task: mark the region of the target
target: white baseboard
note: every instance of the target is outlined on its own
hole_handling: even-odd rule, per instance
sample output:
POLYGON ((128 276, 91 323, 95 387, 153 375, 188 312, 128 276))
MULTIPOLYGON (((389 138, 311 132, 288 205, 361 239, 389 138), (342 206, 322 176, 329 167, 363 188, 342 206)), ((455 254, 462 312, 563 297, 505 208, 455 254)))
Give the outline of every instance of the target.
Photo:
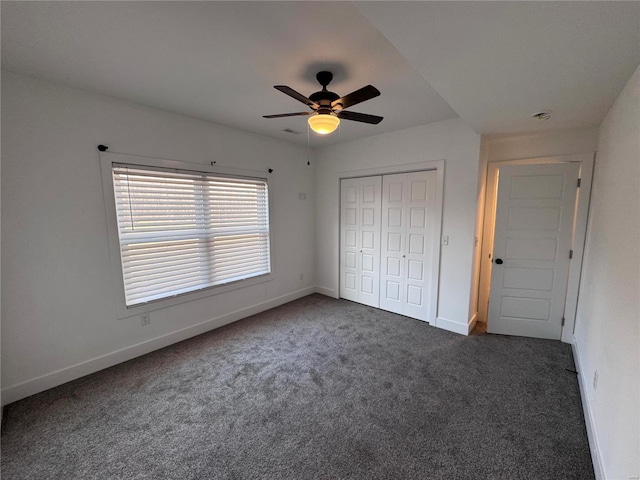
POLYGON ((315 288, 315 292, 320 294, 334 298, 339 298, 339 297, 336 293, 335 289, 330 288, 321 286, 316 286, 315 288))
POLYGON ((603 480, 607 478, 603 467, 595 424, 593 420, 592 409, 587 392, 587 385, 589 385, 584 376, 584 369, 582 368, 581 359, 577 342, 574 336, 571 343, 573 352, 574 360, 576 367, 579 386, 582 402, 583 410, 590 449, 596 480, 603 480))
MULTIPOLYGON (((435 324, 436 327, 439 328, 466 336, 469 335, 470 330, 470 324, 464 324, 440 317, 437 317, 435 324)), ((475 324, 475 319, 473 323, 475 324)))
POLYGON ((88 360, 6 388, 2 390, 2 405, 10 403, 90 374, 118 364, 198 335, 222 326, 306 296, 315 292, 316 288, 312 286, 254 305, 241 309, 177 331, 88 360))

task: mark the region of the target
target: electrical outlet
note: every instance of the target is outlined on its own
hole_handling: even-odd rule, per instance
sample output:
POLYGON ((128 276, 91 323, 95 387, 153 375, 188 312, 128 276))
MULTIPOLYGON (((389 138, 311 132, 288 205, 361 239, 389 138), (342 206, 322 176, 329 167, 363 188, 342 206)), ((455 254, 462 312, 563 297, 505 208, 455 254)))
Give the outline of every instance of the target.
POLYGON ((598 379, 598 372, 599 371, 595 370, 593 378, 593 389, 595 390, 597 389, 598 379))
POLYGON ((149 325, 150 323, 150 315, 149 313, 145 313, 140 316, 141 321, 141 325, 149 325))

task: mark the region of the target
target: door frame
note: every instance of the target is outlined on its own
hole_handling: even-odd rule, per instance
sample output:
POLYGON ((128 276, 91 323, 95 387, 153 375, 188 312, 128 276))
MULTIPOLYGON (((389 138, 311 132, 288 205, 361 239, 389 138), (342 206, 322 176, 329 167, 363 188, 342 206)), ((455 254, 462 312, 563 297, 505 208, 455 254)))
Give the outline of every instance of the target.
POLYGON ((501 166, 514 165, 565 163, 580 163, 579 177, 581 181, 577 199, 574 222, 572 246, 573 256, 569 269, 569 273, 564 312, 565 323, 562 329, 561 342, 572 343, 575 324, 578 296, 578 292, 582 267, 593 175, 595 153, 578 154, 511 160, 496 162, 490 162, 487 167, 486 190, 482 239, 482 243, 478 300, 478 316, 480 321, 487 322, 491 278, 493 243, 495 220, 497 184, 497 174, 501 166))
MULTIPOLYGON (((444 178, 445 160, 430 161, 404 164, 374 168, 361 169, 336 172, 334 178, 338 188, 338 192, 342 192, 340 183, 342 179, 383 175, 407 173, 421 171, 436 170, 437 174, 436 183, 435 213, 436 217, 434 221, 435 228, 434 235, 434 247, 431 260, 433 264, 431 282, 429 324, 436 325, 438 314, 439 284, 440 272, 441 244, 444 189, 444 178)), ((341 257, 340 228, 338 228, 338 236, 336 240, 338 245, 338 262, 341 257)), ((340 267, 338 263, 336 283, 339 299, 340 285, 340 267)), ((341 221, 341 198, 338 198, 338 226, 341 221)))

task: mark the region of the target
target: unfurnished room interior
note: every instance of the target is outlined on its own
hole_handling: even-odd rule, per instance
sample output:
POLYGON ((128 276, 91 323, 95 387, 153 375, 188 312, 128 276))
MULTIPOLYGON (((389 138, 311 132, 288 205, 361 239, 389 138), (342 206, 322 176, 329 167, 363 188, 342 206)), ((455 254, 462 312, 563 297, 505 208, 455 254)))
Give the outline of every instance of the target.
POLYGON ((640 479, 640 1, 394 2, 2 1, 1 13, 1 401, 1 469, 2 479, 640 479))

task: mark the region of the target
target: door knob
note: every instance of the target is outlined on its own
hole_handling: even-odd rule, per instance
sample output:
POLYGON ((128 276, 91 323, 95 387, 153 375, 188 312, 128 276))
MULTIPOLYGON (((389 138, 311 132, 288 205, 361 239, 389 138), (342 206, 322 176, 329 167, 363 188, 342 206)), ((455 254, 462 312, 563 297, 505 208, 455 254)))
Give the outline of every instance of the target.
POLYGON ((402 258, 405 258, 407 256, 404 254, 403 253, 402 258))
POLYGON ((503 264, 503 260, 499 258, 498 258, 494 260, 495 263, 499 265, 503 264))

